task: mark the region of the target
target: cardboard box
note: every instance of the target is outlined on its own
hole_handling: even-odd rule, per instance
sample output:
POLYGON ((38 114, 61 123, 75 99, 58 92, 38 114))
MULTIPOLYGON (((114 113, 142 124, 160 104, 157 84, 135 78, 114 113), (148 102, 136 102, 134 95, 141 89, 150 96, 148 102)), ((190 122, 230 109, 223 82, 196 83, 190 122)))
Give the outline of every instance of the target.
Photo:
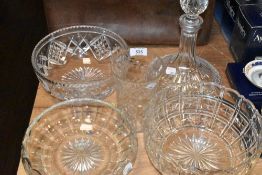
POLYGON ((230 48, 233 54, 236 61, 239 62, 246 63, 254 59, 259 56, 262 56, 262 4, 255 4, 251 5, 248 5, 240 6, 239 14, 237 15, 236 20, 236 24, 233 31, 232 35, 232 39, 230 43, 230 48))
POLYGON ((221 24, 221 28, 222 32, 224 35, 225 39, 229 42, 231 41, 231 38, 232 34, 235 24, 236 19, 239 9, 240 6, 248 4, 257 4, 262 3, 262 0, 224 0, 224 8, 225 8, 222 19, 221 24))

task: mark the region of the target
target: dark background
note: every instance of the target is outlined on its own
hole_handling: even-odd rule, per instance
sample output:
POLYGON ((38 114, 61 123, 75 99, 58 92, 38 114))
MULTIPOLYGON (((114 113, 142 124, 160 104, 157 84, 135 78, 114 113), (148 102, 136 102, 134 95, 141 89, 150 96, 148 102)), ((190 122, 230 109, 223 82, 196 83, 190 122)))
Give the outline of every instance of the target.
POLYGON ((36 93, 38 82, 34 74, 31 64, 31 54, 35 45, 46 33, 46 26, 43 12, 42 1, 38 0, 1 0, 0 7, 0 175, 13 175, 17 174, 17 169, 19 164, 21 145, 24 133, 28 125, 36 93))

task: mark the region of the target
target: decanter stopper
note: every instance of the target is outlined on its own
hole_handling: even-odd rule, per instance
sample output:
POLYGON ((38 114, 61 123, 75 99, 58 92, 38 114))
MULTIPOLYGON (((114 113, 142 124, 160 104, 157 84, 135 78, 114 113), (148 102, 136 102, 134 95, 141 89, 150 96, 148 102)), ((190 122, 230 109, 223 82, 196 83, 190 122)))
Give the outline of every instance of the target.
POLYGON ((208 5, 208 0, 180 0, 180 3, 181 7, 183 10, 187 15, 187 17, 192 19, 196 18, 202 13, 205 11, 208 5))

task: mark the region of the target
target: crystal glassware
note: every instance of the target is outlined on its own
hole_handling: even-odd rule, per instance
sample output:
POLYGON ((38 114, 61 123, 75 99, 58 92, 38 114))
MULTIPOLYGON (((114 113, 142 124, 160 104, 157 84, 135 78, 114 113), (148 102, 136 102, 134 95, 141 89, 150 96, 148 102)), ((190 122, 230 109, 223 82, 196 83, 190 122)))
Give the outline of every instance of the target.
MULTIPOLYGON (((196 66, 199 71, 201 75, 201 76, 205 77, 209 77, 211 80, 211 82, 215 82, 218 84, 220 84, 221 80, 220 74, 214 66, 204 59, 200 57, 196 56, 195 55, 195 60, 196 66)), ((164 65, 168 65, 168 63, 172 62, 177 56, 177 54, 169 54, 171 55, 166 55, 162 57, 162 59, 164 63, 164 65)), ((160 89, 167 87, 172 82, 168 81, 165 81, 167 77, 166 76, 164 77, 165 76, 161 77, 161 85, 159 86, 159 90, 160 89)), ((163 75, 165 75, 164 73, 163 75)))
POLYGON ((261 152, 261 116, 250 101, 246 99, 234 90, 214 83, 198 83, 190 87, 195 89, 189 93, 183 89, 188 85, 179 84, 170 86, 160 91, 151 101, 145 115, 145 122, 144 130, 145 146, 149 157, 154 166, 164 175, 176 174, 187 175, 191 174, 200 175, 241 175, 248 174, 254 165, 261 152))
POLYGON ((153 53, 149 51, 147 51, 146 55, 130 55, 130 52, 123 50, 116 55, 116 57, 112 57, 112 61, 111 65, 114 78, 115 82, 115 87, 117 99, 117 104, 118 108, 126 111, 132 119, 129 119, 136 123, 137 132, 141 131, 141 128, 144 115, 144 110, 148 102, 155 92, 156 92, 160 76, 163 72, 164 68, 163 64, 162 59, 157 56, 153 53))
POLYGON ((58 103, 42 112, 37 118, 32 121, 26 132, 22 145, 22 161, 27 174, 30 175, 80 175, 86 174, 99 175, 127 175, 132 168, 135 161, 137 150, 137 140, 135 130, 133 124, 128 121, 126 114, 122 112, 110 104, 99 100, 83 98, 85 99, 78 98, 58 103))
POLYGON ((52 95, 60 99, 64 99, 81 98, 85 97, 102 99, 108 96, 113 90, 113 83, 111 74, 110 59, 119 49, 127 49, 127 45, 123 39, 118 35, 106 29, 93 26, 86 26, 73 26, 55 31, 43 38, 35 47, 32 54, 32 64, 36 74, 40 82, 46 91, 47 91, 52 95))
POLYGON ((185 13, 179 19, 181 30, 180 42, 179 49, 179 53, 174 55, 167 64, 165 74, 161 78, 160 84, 161 88, 165 87, 168 84, 173 84, 186 83, 189 89, 194 90, 190 86, 195 82, 199 82, 203 81, 208 82, 213 82, 220 83, 220 77, 217 70, 212 66, 208 75, 206 71, 201 71, 196 62, 195 49, 197 34, 204 20, 198 15, 204 12, 208 5, 208 0, 180 0, 181 6, 185 13))

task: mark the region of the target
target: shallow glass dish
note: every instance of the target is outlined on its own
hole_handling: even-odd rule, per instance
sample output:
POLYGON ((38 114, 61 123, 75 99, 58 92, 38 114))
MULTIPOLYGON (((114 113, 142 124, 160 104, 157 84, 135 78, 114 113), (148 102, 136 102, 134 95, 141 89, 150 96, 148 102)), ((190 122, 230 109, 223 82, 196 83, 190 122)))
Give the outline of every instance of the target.
POLYGON ((126 175, 131 171, 136 158, 137 148, 137 141, 133 124, 128 121, 127 116, 110 104, 99 100, 89 99, 72 99, 72 100, 61 102, 47 109, 43 112, 35 119, 31 123, 26 132, 22 145, 22 160, 25 170, 28 175, 81 175, 85 174, 100 175, 126 175))
POLYGON ((183 91, 184 85, 174 85, 160 91, 151 101, 145 115, 145 124, 144 128, 145 146, 149 157, 154 166, 164 175, 178 174, 185 175, 193 174, 198 175, 241 175, 248 174, 252 168, 260 154, 261 134, 261 116, 250 101, 246 99, 235 91, 213 83, 201 83, 194 85, 196 89, 190 94, 183 91))
POLYGON ((69 99, 83 97, 103 99, 113 92, 113 82, 111 77, 110 58, 112 56, 120 49, 127 49, 128 47, 124 40, 117 34, 103 28, 92 26, 73 26, 71 27, 65 28, 52 32, 41 40, 34 49, 32 55, 32 64, 36 74, 40 82, 46 91, 47 91, 52 95, 60 99, 69 99))

